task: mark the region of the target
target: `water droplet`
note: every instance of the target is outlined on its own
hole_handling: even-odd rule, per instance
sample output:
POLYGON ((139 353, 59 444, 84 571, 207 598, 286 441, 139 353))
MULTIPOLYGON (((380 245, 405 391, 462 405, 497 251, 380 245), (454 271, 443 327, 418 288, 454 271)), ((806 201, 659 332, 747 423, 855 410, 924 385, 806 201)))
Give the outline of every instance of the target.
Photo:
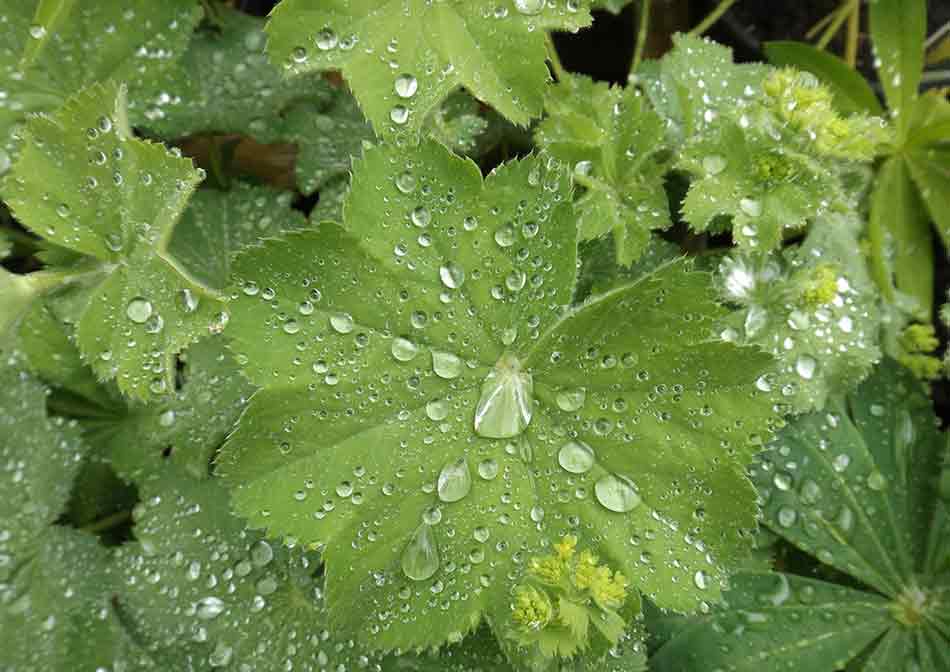
POLYGON ((34 24, 29 27, 29 33, 32 38, 37 39, 41 39, 45 37, 47 33, 46 27, 38 24, 34 24))
POLYGON ((882 491, 886 488, 887 482, 885 477, 879 470, 873 470, 867 479, 867 484, 869 488, 875 491, 882 491))
POLYGON ((591 469, 595 461, 595 456, 593 450, 586 443, 576 440, 570 440, 563 445, 558 454, 558 463, 562 468, 571 473, 578 474, 585 473, 591 469))
POLYGON ((467 461, 464 457, 455 462, 445 465, 439 475, 437 485, 438 496, 441 501, 449 503, 459 501, 471 491, 472 479, 467 461))
POLYGON ((457 289, 462 286, 465 279, 465 272, 460 266, 451 262, 446 265, 441 266, 439 272, 440 278, 444 286, 450 289, 457 289))
POLYGON ((518 12, 525 15, 535 15, 540 13, 543 9, 545 4, 545 0, 514 0, 515 7, 518 12))
POLYGON ((802 355, 797 358, 795 365, 795 369, 800 377, 806 380, 811 380, 815 374, 817 363, 815 359, 807 355, 802 355))
POLYGON ((337 46, 338 42, 338 38, 334 31, 328 28, 325 28, 318 32, 315 41, 318 48, 323 51, 331 50, 337 46))
POLYGON ((529 514, 532 521, 536 523, 540 523, 544 519, 545 513, 544 509, 539 506, 533 506, 529 514))
POLYGON ((180 303, 183 310, 187 313, 191 313, 195 311, 199 304, 199 298, 188 288, 181 290, 180 295, 180 303))
POLYGON ((694 574, 693 578, 693 582, 697 589, 701 590, 705 590, 707 586, 708 575, 702 570, 697 570, 694 574))
POLYGON ((583 388, 578 388, 571 390, 563 390, 557 393, 556 398, 557 405, 562 411, 569 412, 573 412, 582 408, 586 400, 586 390, 583 388))
POLYGON ((418 88, 418 81, 412 74, 403 74, 396 78, 394 86, 396 92, 399 97, 407 99, 415 95, 418 88))
POLYGON ((780 526, 784 528, 789 528, 793 526, 797 519, 797 512, 795 509, 785 506, 778 508, 777 515, 777 521, 780 526))
POLYGON ((403 125, 408 121, 409 111, 407 107, 403 105, 395 105, 390 112, 390 118, 392 122, 399 125, 403 125))
POLYGON ((839 473, 844 472, 850 464, 851 459, 849 455, 844 453, 842 453, 833 458, 832 465, 835 471, 839 473))
POLYGON ((415 358, 420 349, 412 342, 404 338, 398 337, 392 340, 391 352, 394 358, 401 362, 408 362, 415 358))
POLYGON ((782 491, 788 491, 791 487, 793 482, 791 475, 785 472, 776 472, 773 477, 773 483, 775 487, 782 491))
POLYGON ((250 553, 251 562, 258 567, 264 567, 272 561, 274 554, 272 547, 265 540, 260 540, 251 546, 250 553))
POLYGON ((514 228, 511 224, 506 224, 497 229, 494 234, 494 241, 501 247, 506 248, 512 246, 514 243, 516 234, 514 228))
POLYGON ((164 319, 159 315, 153 313, 146 321, 144 325, 145 331, 150 334, 157 334, 164 328, 164 319))
POLYGON ((152 314, 153 310, 152 304, 146 299, 141 297, 135 297, 127 305, 126 313, 129 319, 136 323, 141 324, 145 323, 152 314))
POLYGON ((499 470, 499 465, 497 461, 491 458, 487 458, 478 463, 477 471, 480 477, 485 480, 492 480, 497 477, 499 470))
POLYGON ((634 484, 627 478, 613 474, 608 474, 597 481, 594 486, 595 496, 598 502, 610 511, 622 513, 630 511, 640 505, 641 499, 634 484))
POLYGON ((456 378, 461 374, 463 365, 462 360, 457 356, 451 353, 433 350, 431 353, 433 369, 434 373, 441 378, 446 379, 452 379, 456 378))
POLYGON ((219 641, 209 656, 208 662, 211 667, 224 667, 230 663, 233 653, 233 649, 224 643, 219 641))
POLYGON ((354 321, 352 316, 347 313, 336 313, 330 316, 329 321, 332 328, 337 332, 341 334, 348 334, 354 329, 354 321))
POLYGON ((480 398, 477 405, 474 418, 474 429, 477 434, 489 438, 509 438, 521 434, 530 423, 533 413, 533 380, 531 374, 521 371, 520 363, 514 355, 504 354, 486 377, 482 385, 480 398))
POLYGON ((404 574, 410 579, 416 581, 423 581, 433 576, 439 567, 440 562, 436 540, 432 527, 426 523, 422 523, 413 534, 403 552, 401 558, 401 564, 404 574))
POLYGON ((408 194, 414 191, 416 187, 416 177, 410 172, 407 171, 402 173, 397 177, 395 182, 398 190, 404 194, 408 194))
POLYGON ((759 217, 762 213, 762 205, 760 201, 752 199, 744 198, 740 200, 739 206, 741 211, 749 217, 759 217))
POLYGON ((449 410, 449 405, 447 401, 443 400, 433 400, 426 403, 426 413, 429 418, 434 421, 441 421, 447 417, 449 410))
POLYGON ((708 175, 714 176, 722 172, 726 166, 726 162, 724 158, 718 155, 712 155, 705 157, 702 161, 703 168, 708 175))
POLYGON ((200 619, 207 620, 213 619, 222 613, 226 607, 225 603, 217 597, 210 596, 200 599, 196 606, 196 614, 200 619))

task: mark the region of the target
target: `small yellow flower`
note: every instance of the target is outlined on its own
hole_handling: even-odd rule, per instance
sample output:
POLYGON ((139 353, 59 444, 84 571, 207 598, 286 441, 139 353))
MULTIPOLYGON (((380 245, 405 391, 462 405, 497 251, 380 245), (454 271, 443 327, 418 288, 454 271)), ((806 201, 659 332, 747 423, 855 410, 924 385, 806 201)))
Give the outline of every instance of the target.
POLYGON ((565 561, 571 559, 574 554, 577 542, 577 538, 571 535, 566 535, 559 543, 554 545, 558 558, 565 561))
POLYGON ((831 302, 837 294, 837 273, 835 267, 825 264, 815 267, 814 273, 802 293, 802 299, 807 306, 816 307, 831 302))
POLYGON ((618 572, 612 573, 605 567, 597 573, 590 590, 596 602, 603 607, 610 608, 619 608, 625 600, 628 583, 624 575, 618 572))
POLYGON ((556 584, 562 580, 564 564, 562 560, 555 556, 547 556, 542 558, 533 558, 529 564, 529 571, 536 577, 545 583, 556 584))
POLYGON ((539 630, 545 627, 551 620, 553 613, 553 608, 549 597, 543 592, 532 586, 520 586, 516 588, 512 617, 513 621, 523 628, 530 630, 539 630))

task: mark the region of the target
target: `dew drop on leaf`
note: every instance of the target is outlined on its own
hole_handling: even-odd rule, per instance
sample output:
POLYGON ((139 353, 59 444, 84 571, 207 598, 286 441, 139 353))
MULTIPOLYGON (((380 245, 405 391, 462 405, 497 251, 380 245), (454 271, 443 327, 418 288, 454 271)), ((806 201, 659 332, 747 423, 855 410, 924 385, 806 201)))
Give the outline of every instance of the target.
POLYGON ((436 539, 431 526, 423 522, 416 530, 411 537, 401 556, 401 566, 404 574, 410 579, 416 581, 423 581, 433 576, 438 569, 440 562, 436 539))
POLYGON ((471 490, 472 480, 467 460, 463 457, 457 461, 444 466, 439 475, 437 485, 438 496, 441 501, 449 503, 458 501, 465 497, 471 490))
POLYGON ((572 390, 563 390, 557 393, 556 398, 557 405, 562 411, 569 412, 573 412, 578 410, 583 407, 586 399, 586 390, 583 388, 577 388, 572 390))
POLYGON ((141 324, 145 323, 153 313, 153 308, 151 302, 141 297, 137 297, 128 302, 126 313, 129 319, 136 323, 141 324))
POLYGON ((798 375, 805 380, 810 380, 814 377, 817 366, 816 360, 812 357, 808 355, 802 355, 797 358, 795 365, 795 369, 798 375))
POLYGON ((250 548, 250 558, 252 563, 258 567, 263 567, 269 564, 272 560, 274 556, 273 550, 269 543, 263 540, 259 540, 250 548))
POLYGON ((354 329, 354 321, 352 316, 347 313, 336 313, 330 316, 329 321, 332 328, 337 332, 341 334, 348 334, 354 329))
POLYGON ((432 352, 432 364, 434 373, 441 378, 446 379, 452 379, 456 378, 461 374, 463 365, 461 359, 457 356, 451 353, 434 350, 432 352))
POLYGON ((480 397, 476 408, 474 420, 474 429, 477 434, 489 438, 509 438, 520 435, 530 423, 533 413, 533 382, 531 374, 521 371, 520 363, 513 355, 505 354, 486 377, 482 385, 480 397))
POLYGON ((497 461, 491 458, 487 458, 478 463, 477 471, 480 477, 485 480, 493 480, 498 475, 499 469, 499 465, 497 461))
POLYGON ((401 362, 407 362, 412 360, 418 354, 419 350, 417 346, 412 342, 404 338, 398 337, 392 340, 391 351, 394 358, 401 362))
POLYGON ((526 15, 535 15, 541 12, 544 7, 545 0, 514 0, 515 7, 519 13, 526 15))
POLYGON ((465 272, 460 266, 451 262, 446 265, 440 267, 439 275, 443 285, 450 289, 457 289, 462 286, 465 278, 465 272))
POLYGON ((624 477, 613 474, 609 474, 596 481, 594 488, 595 496, 598 502, 610 511, 623 513, 630 511, 640 505, 641 499, 634 484, 624 477))
POLYGON ((434 421, 441 421, 447 417, 449 410, 449 406, 446 400, 431 400, 426 405, 426 413, 429 418, 434 421))
POLYGON ((739 206, 742 212, 750 217, 759 217, 762 213, 762 205, 760 201, 752 199, 744 198, 740 200, 739 206))
POLYGON ((414 96, 418 88, 418 81, 412 74, 403 74, 396 78, 394 86, 396 92, 399 97, 407 99, 414 96))
POLYGON ((576 440, 570 440, 563 445, 558 454, 558 462, 561 467, 570 473, 577 474, 587 473, 593 467, 595 460, 595 456, 593 450, 586 443, 576 440))
POLYGON ((213 619, 222 613, 225 609, 225 603, 217 597, 210 596, 201 599, 196 606, 196 614, 200 619, 207 620, 213 619))

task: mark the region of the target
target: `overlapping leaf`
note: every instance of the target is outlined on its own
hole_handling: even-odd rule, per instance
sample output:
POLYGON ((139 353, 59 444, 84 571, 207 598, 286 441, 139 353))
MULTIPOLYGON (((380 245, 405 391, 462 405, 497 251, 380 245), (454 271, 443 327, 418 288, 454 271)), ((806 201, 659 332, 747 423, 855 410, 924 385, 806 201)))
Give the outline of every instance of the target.
POLYGON ((710 299, 709 278, 672 263, 635 284, 619 287, 575 308, 567 308, 575 287, 575 239, 567 177, 554 159, 540 156, 505 165, 483 181, 474 165, 429 142, 409 155, 389 146, 369 150, 357 166, 342 229, 332 224, 264 244, 236 261, 237 298, 229 331, 249 377, 261 387, 219 461, 219 472, 231 486, 236 507, 254 526, 326 548, 329 601, 334 621, 378 648, 434 645, 473 629, 487 610, 499 635, 508 621, 508 590, 524 562, 570 531, 659 603, 685 611, 716 595, 722 562, 742 552, 741 531, 753 525, 755 510, 741 464, 768 432, 772 400, 750 385, 769 362, 762 356, 709 338, 714 319, 723 313, 710 299))
POLYGON ((549 116, 537 127, 536 136, 538 143, 556 157, 574 167, 574 179, 584 190, 577 203, 579 236, 584 241, 612 234, 616 247, 616 259, 621 266, 628 266, 639 258, 650 239, 650 230, 669 228, 671 223, 663 176, 667 167, 662 157, 668 155, 662 121, 642 95, 633 87, 617 89, 581 76, 571 76, 550 89, 545 106, 549 116))
POLYGON ((201 14, 201 8, 191 0, 170 0, 161 2, 114 0, 90 3, 86 2, 25 0, 5 3, 0 13, 2 37, 0 51, 0 72, 5 94, 0 102, 0 173, 4 173, 17 143, 12 136, 30 112, 52 112, 79 90, 93 83, 110 80, 127 82, 134 88, 159 75, 181 55, 201 14))
POLYGON ((590 23, 589 3, 583 0, 506 0, 495 4, 462 0, 409 0, 335 0, 327 4, 308 0, 284 0, 272 13, 267 29, 269 55, 293 75, 328 69, 341 69, 377 133, 388 136, 405 133, 417 134, 429 112, 454 89, 461 85, 513 122, 523 125, 540 114, 548 73, 545 63, 544 30, 576 30, 590 23))
POLYGON ((121 389, 129 395, 144 398, 169 391, 173 383, 173 355, 207 331, 221 328, 225 319, 216 295, 187 276, 166 251, 176 223, 201 175, 188 162, 169 153, 164 147, 134 139, 126 121, 122 96, 115 86, 94 86, 69 101, 56 115, 31 120, 28 139, 14 170, 3 185, 11 208, 21 222, 48 241, 91 258, 81 276, 85 288, 79 303, 77 340, 81 350, 101 378, 116 378, 121 389))
POLYGON ((910 373, 888 359, 854 394, 831 403, 825 412, 804 416, 784 430, 753 474, 765 501, 766 524, 791 543, 860 582, 858 589, 774 573, 740 575, 721 612, 687 627, 662 649, 654 660, 658 670, 706 670, 716 666, 731 670, 785 669, 788 664, 806 664, 808 670, 831 672, 845 667, 875 672, 906 667, 935 672, 950 664, 950 575, 945 554, 946 514, 935 495, 944 442, 923 389, 910 373))

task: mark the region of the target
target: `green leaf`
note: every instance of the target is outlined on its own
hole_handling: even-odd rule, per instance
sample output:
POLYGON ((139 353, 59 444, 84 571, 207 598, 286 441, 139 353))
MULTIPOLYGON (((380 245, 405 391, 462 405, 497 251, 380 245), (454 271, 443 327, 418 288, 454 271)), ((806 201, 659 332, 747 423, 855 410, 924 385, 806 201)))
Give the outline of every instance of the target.
POLYGON ((611 232, 616 246, 617 264, 628 267, 639 258, 649 242, 651 230, 668 228, 672 224, 664 185, 665 161, 661 158, 666 152, 663 123, 636 88, 618 89, 582 76, 571 76, 550 89, 544 106, 549 116, 538 126, 535 137, 540 146, 548 150, 552 155, 574 167, 574 180, 585 189, 577 202, 579 236, 581 240, 600 238, 611 232))
POLYGON ((173 384, 172 356, 210 329, 218 329, 223 321, 217 296, 184 274, 181 265, 167 253, 169 239, 194 186, 201 178, 188 161, 170 154, 164 147, 133 138, 126 122, 121 89, 95 85, 69 101, 56 115, 30 120, 28 137, 19 160, 4 185, 10 207, 22 223, 46 240, 94 258, 96 265, 85 273, 89 281, 78 317, 77 341, 84 356, 103 379, 116 377, 120 388, 132 397, 147 398, 169 391, 173 384))
POLYGON ((124 0, 108 0, 92 3, 69 0, 25 0, 4 5, 0 27, 4 47, 0 54, 0 71, 9 100, 0 110, 0 134, 6 153, 12 155, 17 142, 11 136, 31 112, 52 112, 78 91, 96 82, 121 81, 136 89, 169 67, 183 51, 201 15, 201 10, 193 0, 172 0, 131 5, 124 0))
MULTIPOLYGON (((897 289, 914 300, 914 310, 922 320, 929 320, 933 298, 933 273, 934 253, 931 231, 923 205, 911 179, 908 169, 913 164, 896 155, 886 160, 879 170, 871 196, 870 225, 872 231, 886 232, 882 247, 872 248, 872 255, 887 261, 893 271, 893 281, 888 275, 886 282, 893 282, 897 289)), ((881 240, 872 233, 872 241, 881 240)), ((927 179, 922 171, 920 177, 927 179)))
POLYGON ((801 417, 776 439, 775 450, 766 454, 754 477, 765 502, 765 521, 773 530, 822 561, 894 598, 931 570, 924 562, 929 530, 935 514, 936 482, 943 443, 924 389, 906 370, 887 359, 849 398, 831 401, 824 412, 801 417))
POLYGON ((705 131, 722 114, 737 115, 749 102, 761 93, 761 83, 768 69, 758 64, 733 64, 731 50, 707 39, 678 34, 673 37, 674 48, 663 57, 657 68, 649 62, 643 63, 644 87, 657 112, 668 122, 668 133, 677 143, 705 131))
POLYGON ((523 125, 541 113, 545 85, 549 76, 545 63, 545 30, 576 30, 590 23, 587 0, 560 0, 546 4, 535 0, 519 0, 512 6, 507 3, 491 11, 481 4, 458 0, 434 3, 423 0, 390 0, 381 3, 374 0, 338 0, 317 6, 310 0, 283 0, 271 14, 267 28, 269 55, 292 75, 328 69, 341 69, 377 132, 386 136, 418 133, 428 113, 454 89, 461 86, 514 122, 523 125))
POLYGON ((480 148, 480 141, 491 124, 488 120, 479 114, 481 105, 475 98, 463 90, 457 90, 449 95, 430 115, 427 125, 429 135, 457 153, 474 157, 480 148))
POLYGON ((788 574, 765 572, 742 572, 732 578, 733 587, 724 596, 723 605, 710 616, 695 621, 679 632, 651 658, 651 670, 658 672, 704 672, 714 669, 727 669, 737 672, 784 670, 795 667, 812 672, 835 672, 893 625, 887 601, 878 595, 788 574))
MULTIPOLYGON (((920 214, 921 205, 926 205, 926 211, 934 223, 946 249, 950 249, 950 148, 929 147, 915 150, 905 155, 906 165, 910 175, 917 187, 920 198, 914 199, 908 195, 908 199, 916 202, 918 209, 917 220, 921 219, 920 214)), ((921 231, 920 238, 929 240, 921 231)), ((898 252, 899 256, 903 256, 904 252, 898 252)), ((921 283, 925 279, 919 278, 921 283)))
POLYGON ((906 140, 911 111, 917 98, 923 65, 927 9, 925 0, 878 0, 869 5, 870 30, 877 59, 878 75, 898 131, 898 139, 902 142, 906 140))
POLYGON ((203 285, 222 291, 229 283, 232 257, 243 248, 263 238, 274 236, 286 231, 303 228, 307 223, 303 214, 291 208, 292 193, 254 186, 236 181, 228 191, 201 189, 196 192, 174 230, 167 251, 185 270, 189 276, 195 278, 203 285))
POLYGON ((342 228, 329 224, 254 248, 236 260, 232 346, 250 378, 261 386, 218 462, 218 471, 232 489, 234 506, 255 527, 325 548, 332 621, 377 649, 436 645, 474 629, 486 611, 499 638, 510 619, 508 593, 526 559, 569 531, 644 592, 668 608, 689 610, 716 596, 722 565, 744 552, 740 530, 754 526, 755 506, 742 466, 769 431, 773 401, 750 385, 768 364, 768 357, 709 339, 709 327, 723 312, 711 299, 708 277, 676 264, 568 310, 575 283, 575 237, 566 174, 550 157, 535 157, 503 165, 484 180, 475 166, 430 141, 411 153, 389 145, 368 150, 356 168, 342 228))
POLYGON ((265 52, 264 20, 218 3, 213 24, 204 25, 194 34, 181 58, 158 76, 150 78, 132 89, 130 109, 143 125, 163 137, 176 138, 200 132, 237 133, 257 137, 266 136, 280 123, 279 112, 298 100, 309 100, 323 106, 334 96, 331 85, 318 76, 291 82, 283 77, 280 69, 269 61, 265 52))
POLYGON ((231 514, 226 491, 215 481, 198 481, 179 471, 170 468, 142 488, 142 503, 135 513, 135 534, 138 541, 121 547, 117 560, 123 591, 118 600, 135 633, 151 649, 177 662, 171 669, 205 669, 223 667, 269 671, 292 669, 356 669, 374 662, 365 652, 329 632, 318 557, 312 553, 269 545, 260 535, 246 530, 241 520, 231 514))
POLYGON ((790 411, 800 412, 823 407, 829 394, 852 388, 868 375, 881 356, 879 333, 883 324, 877 289, 871 279, 863 257, 855 254, 863 222, 856 217, 833 215, 817 219, 800 246, 791 247, 781 256, 751 256, 738 252, 727 257, 720 262, 718 278, 722 298, 741 307, 722 322, 722 338, 760 346, 776 358, 776 369, 756 382, 761 389, 777 390, 790 411))
POLYGON ((828 86, 834 96, 835 105, 842 114, 851 114, 865 112, 876 115, 883 113, 881 105, 870 86, 862 75, 835 55, 802 42, 788 41, 773 41, 765 44, 765 52, 770 62, 777 66, 793 66, 801 70, 812 73, 828 86))

